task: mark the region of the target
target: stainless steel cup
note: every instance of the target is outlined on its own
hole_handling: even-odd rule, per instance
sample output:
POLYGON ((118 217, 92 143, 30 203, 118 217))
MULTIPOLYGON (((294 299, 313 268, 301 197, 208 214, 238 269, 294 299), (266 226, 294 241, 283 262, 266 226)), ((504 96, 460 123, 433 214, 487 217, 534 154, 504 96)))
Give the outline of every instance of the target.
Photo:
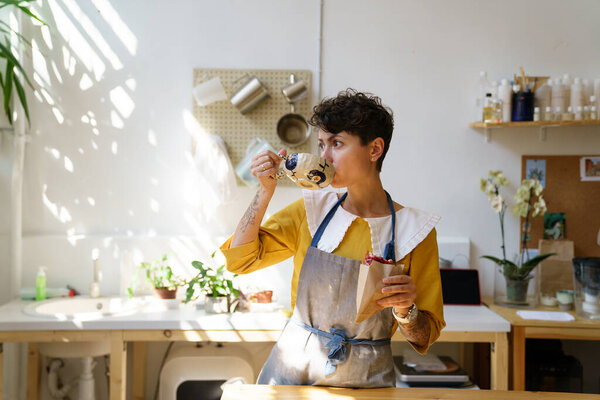
POLYGON ((243 114, 245 114, 254 108, 269 96, 267 89, 264 86, 255 76, 248 76, 247 80, 230 98, 231 103, 243 114))
POLYGON ((291 73, 290 78, 290 83, 292 84, 282 89, 282 93, 283 95, 289 103, 294 103, 303 99, 307 96, 308 93, 306 85, 303 80, 295 81, 295 75, 291 73))

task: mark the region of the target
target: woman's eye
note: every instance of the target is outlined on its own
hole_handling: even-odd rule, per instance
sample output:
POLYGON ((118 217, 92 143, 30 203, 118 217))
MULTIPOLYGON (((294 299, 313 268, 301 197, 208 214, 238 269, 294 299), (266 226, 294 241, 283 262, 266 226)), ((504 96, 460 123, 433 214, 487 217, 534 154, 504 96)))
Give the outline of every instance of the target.
POLYGON ((342 145, 342 142, 338 141, 334 141, 333 143, 335 147, 338 147, 342 145))
POLYGON ((324 144, 323 143, 319 143, 319 149, 323 150, 324 148, 324 144))

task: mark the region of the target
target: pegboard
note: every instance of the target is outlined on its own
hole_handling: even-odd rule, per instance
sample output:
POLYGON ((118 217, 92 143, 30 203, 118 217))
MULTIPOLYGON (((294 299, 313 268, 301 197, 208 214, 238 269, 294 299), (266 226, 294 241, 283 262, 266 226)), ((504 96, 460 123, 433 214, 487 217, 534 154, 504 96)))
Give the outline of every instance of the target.
MULTIPOLYGON (((284 145, 279 139, 276 129, 277 123, 282 116, 291 112, 291 107, 280 91, 290 84, 290 74, 295 74, 296 81, 303 80, 307 86, 308 96, 294 104, 295 112, 309 119, 312 113, 310 105, 311 94, 311 71, 305 70, 258 70, 224 69, 194 69, 193 86, 218 76, 229 98, 245 82, 244 75, 256 76, 267 89, 269 96, 256 107, 244 115, 228 100, 218 101, 203 107, 197 105, 192 97, 194 115, 201 126, 208 133, 218 135, 225 141, 234 168, 245 155, 247 146, 256 136, 267 140, 276 151, 283 148, 288 149, 288 154, 292 152, 311 152, 311 138, 299 146, 284 145)), ((293 184, 289 179, 282 179, 280 183, 293 184)))

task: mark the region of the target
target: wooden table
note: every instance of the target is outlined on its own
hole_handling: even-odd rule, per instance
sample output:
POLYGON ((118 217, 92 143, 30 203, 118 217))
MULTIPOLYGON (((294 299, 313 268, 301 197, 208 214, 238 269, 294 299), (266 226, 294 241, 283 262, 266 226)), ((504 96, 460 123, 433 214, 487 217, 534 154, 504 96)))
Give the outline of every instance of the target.
MULTIPOLYGON (((568 313, 575 317, 575 321, 565 322, 534 320, 526 320, 520 317, 517 313, 519 309, 500 306, 493 303, 493 299, 487 297, 484 301, 490 309, 509 321, 511 325, 510 343, 512 359, 512 390, 525 390, 525 347, 527 338, 546 339, 587 340, 600 340, 600 321, 582 318, 576 315, 574 311, 568 311, 568 313)), ((559 311, 557 307, 550 307, 540 306, 531 310, 542 311, 559 311)))
MULTIPOLYGON (((405 400, 418 399, 478 400, 484 399, 499 400, 532 400, 573 399, 573 393, 523 392, 512 392, 508 391, 455 389, 451 390, 443 389, 419 388, 392 388, 370 389, 352 389, 308 386, 280 386, 258 385, 226 385, 221 400, 235 400, 258 399, 264 400, 275 399, 292 399, 297 400, 302 399, 319 400, 323 399, 350 400, 378 400, 401 399, 405 400)), ((599 395, 585 394, 577 394, 577 400, 600 399, 599 395)))
MULTIPOLYGON (((94 321, 86 321, 76 324, 72 321, 42 320, 22 315, 23 302, 14 302, 0 307, 0 343, 20 342, 29 344, 28 353, 27 381, 37 383, 28 385, 27 399, 38 399, 39 365, 38 343, 51 342, 110 341, 110 400, 125 399, 127 354, 127 342, 133 342, 133 361, 136 366, 146 366, 146 342, 170 341, 204 342, 276 342, 286 321, 278 312, 271 316, 265 316, 236 313, 232 315, 206 315, 202 312, 184 311, 145 314, 141 313, 126 317, 109 317, 94 321)), ((473 343, 491 343, 491 389, 508 390, 508 342, 509 322, 482 306, 472 307, 444 306, 447 325, 437 341, 444 342, 473 343)), ((135 367, 133 375, 133 399, 145 398, 144 390, 145 368, 135 367)), ((398 331, 391 341, 406 341, 398 331)), ((0 354, 0 371, 2 358, 0 354)))

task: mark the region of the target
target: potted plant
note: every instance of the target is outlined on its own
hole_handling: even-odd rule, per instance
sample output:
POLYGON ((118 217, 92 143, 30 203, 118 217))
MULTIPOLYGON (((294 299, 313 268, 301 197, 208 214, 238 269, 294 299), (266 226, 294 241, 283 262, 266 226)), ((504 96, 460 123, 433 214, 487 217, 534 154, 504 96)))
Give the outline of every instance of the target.
MULTIPOLYGON (((11 44, 18 44, 24 47, 31 47, 31 42, 18 32, 12 29, 7 22, 0 20, 0 59, 3 59, 5 67, 0 73, 0 92, 3 98, 4 112, 9 124, 13 126, 13 93, 17 93, 18 100, 22 107, 26 118, 29 124, 30 120, 29 110, 26 97, 26 93, 24 89, 25 84, 33 89, 33 86, 21 63, 11 50, 11 44), (15 39, 15 43, 11 43, 13 38, 15 39)), ((32 19, 46 25, 46 23, 37 16, 24 4, 33 0, 23 0, 19 1, 11 0, 0 0, 0 9, 8 6, 12 6, 18 9, 32 19)))
MULTIPOLYGON (((137 267, 136 278, 140 272, 143 272, 147 281, 151 283, 157 296, 162 299, 175 299, 178 286, 182 286, 183 282, 180 278, 173 274, 172 268, 168 264, 168 255, 164 254, 161 258, 156 259, 151 262, 143 262, 137 267)), ((128 290, 129 295, 132 297, 135 287, 130 287, 128 290)), ((135 278, 132 285, 135 286, 135 278)))
MULTIPOLYGON (((224 265, 214 268, 200 261, 193 261, 192 266, 198 271, 196 276, 185 282, 187 286, 185 303, 195 299, 196 288, 201 293, 205 293, 205 309, 207 312, 216 313, 233 312, 237 305, 242 294, 239 290, 234 287, 232 279, 238 275, 233 273, 231 280, 226 276, 227 272, 224 265)), ((214 259, 215 253, 210 256, 214 259)))
POLYGON ((537 179, 527 179, 523 180, 514 197, 515 203, 510 210, 517 216, 525 219, 521 241, 521 252, 516 262, 510 261, 506 256, 504 232, 504 216, 507 205, 500 192, 501 187, 509 185, 509 180, 503 176, 502 171, 489 171, 488 178, 480 178, 481 190, 487 195, 493 209, 499 216, 502 245, 502 258, 485 255, 481 257, 491 260, 500 268, 506 284, 506 300, 509 305, 527 305, 527 294, 529 283, 532 278, 531 273, 539 263, 556 253, 543 254, 530 258, 525 246, 530 239, 529 234, 531 224, 530 220, 546 211, 546 205, 542 195, 543 188, 537 179))

